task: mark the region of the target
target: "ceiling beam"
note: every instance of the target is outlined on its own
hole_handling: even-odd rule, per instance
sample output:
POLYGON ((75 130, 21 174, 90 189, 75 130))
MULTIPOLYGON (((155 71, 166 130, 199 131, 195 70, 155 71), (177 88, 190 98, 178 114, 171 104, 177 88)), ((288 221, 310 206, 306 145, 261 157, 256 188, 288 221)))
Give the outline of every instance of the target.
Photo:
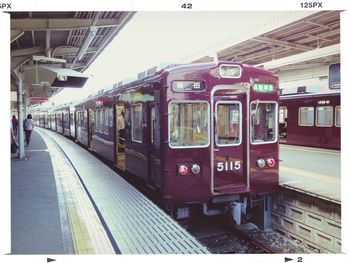
POLYGON ((315 49, 316 48, 312 47, 306 45, 298 44, 286 41, 279 40, 268 37, 260 36, 258 36, 251 39, 254 41, 275 45, 293 49, 298 49, 304 51, 310 51, 315 49))
MULTIPOLYGON (((335 41, 333 40, 328 38, 335 36, 340 35, 340 29, 338 28, 339 29, 335 29, 322 33, 304 33, 303 36, 311 37, 312 38, 317 38, 326 41, 335 41)), ((309 41, 308 39, 302 39, 297 42, 301 44, 309 41)), ((337 40, 339 41, 339 37, 337 40)))
POLYGON ((333 27, 325 25, 315 22, 305 19, 307 20, 304 21, 308 24, 313 25, 324 28, 324 29, 331 30, 333 29, 333 27))
POLYGON ((318 61, 320 62, 309 63, 305 63, 297 64, 287 65, 277 69, 281 70, 279 71, 286 70, 290 70, 305 69, 315 67, 317 67, 321 65, 328 65, 329 63, 322 61, 318 61))
POLYGON ((264 68, 270 69, 279 68, 281 67, 299 63, 304 63, 308 61, 324 57, 326 57, 340 54, 340 44, 334 44, 336 45, 329 46, 322 48, 316 49, 308 52, 304 52, 299 54, 267 62, 262 63, 255 66, 264 66, 264 68))
POLYGON ((74 69, 81 68, 85 67, 87 65, 84 63, 73 63, 75 64, 71 63, 67 63, 66 66, 68 68, 70 68, 74 70, 74 69))
MULTIPOLYGON (((94 20, 91 19, 11 19, 11 30, 34 30, 36 31, 41 30, 64 30, 79 29, 89 28, 94 20)), ((96 23, 96 28, 103 27, 117 27, 120 23, 120 19, 99 19, 96 23)))
POLYGON ((254 54, 247 56, 238 57, 239 61, 243 62, 244 63, 252 63, 252 61, 263 60, 263 61, 266 60, 268 61, 273 60, 281 56, 288 56, 290 51, 284 48, 280 47, 276 48, 274 50, 270 49, 264 52, 264 51, 254 54))
POLYGON ((24 33, 24 31, 19 29, 15 30, 12 30, 11 28, 11 43, 12 43, 22 36, 24 33))
POLYGON ((29 61, 29 58, 27 57, 12 57, 11 60, 11 68, 12 70, 16 70, 17 69, 28 61, 29 61))
POLYGON ((38 47, 26 48, 14 50, 11 51, 11 57, 17 57, 33 55, 39 53, 41 53, 45 50, 41 47, 37 46, 38 47))
MULTIPOLYGON (((78 53, 79 49, 79 47, 72 47, 69 46, 65 47, 59 47, 53 50, 52 55, 54 57, 66 56, 71 55, 75 55, 78 53)), ((98 48, 91 47, 87 49, 86 53, 94 53, 98 51, 98 48)))
POLYGON ((271 48, 273 47, 268 48, 260 46, 259 48, 260 50, 253 49, 243 50, 236 52, 231 53, 230 55, 222 56, 219 54, 220 59, 236 61, 247 61, 259 59, 262 57, 264 57, 268 56, 272 57, 282 51, 286 51, 286 49, 282 47, 277 47, 271 48))

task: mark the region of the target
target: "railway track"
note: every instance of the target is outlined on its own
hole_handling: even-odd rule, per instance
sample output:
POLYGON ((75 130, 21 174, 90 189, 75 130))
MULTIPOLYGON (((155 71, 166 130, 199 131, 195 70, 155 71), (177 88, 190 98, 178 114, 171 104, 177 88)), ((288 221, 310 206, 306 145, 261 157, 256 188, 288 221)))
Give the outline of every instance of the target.
POLYGON ((264 232, 258 229, 252 224, 247 224, 249 229, 244 229, 234 228, 227 223, 228 219, 225 217, 216 217, 212 218, 206 217, 200 217, 193 221, 195 224, 190 223, 187 229, 197 240, 207 247, 210 252, 214 254, 271 254, 292 253, 296 251, 297 247, 279 234, 275 232, 264 232))
POLYGON ((275 247, 272 246, 261 240, 263 239, 257 237, 261 235, 257 235, 255 236, 250 234, 250 231, 246 232, 236 228, 232 230, 232 232, 242 239, 243 239, 255 246, 256 246, 256 248, 264 253, 275 254, 280 254, 285 252, 282 249, 275 247))

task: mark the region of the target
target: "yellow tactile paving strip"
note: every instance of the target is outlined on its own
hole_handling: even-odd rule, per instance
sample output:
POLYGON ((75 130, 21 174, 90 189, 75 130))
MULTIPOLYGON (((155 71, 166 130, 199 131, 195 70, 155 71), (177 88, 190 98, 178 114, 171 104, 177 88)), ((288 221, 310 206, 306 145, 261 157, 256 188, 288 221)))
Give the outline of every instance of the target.
POLYGON ((63 198, 64 206, 66 210, 71 231, 75 254, 114 254, 114 250, 102 225, 95 210, 88 197, 83 187, 70 163, 64 154, 56 144, 45 134, 39 131, 38 132, 44 140, 48 148, 53 166, 55 177, 58 177, 63 198))

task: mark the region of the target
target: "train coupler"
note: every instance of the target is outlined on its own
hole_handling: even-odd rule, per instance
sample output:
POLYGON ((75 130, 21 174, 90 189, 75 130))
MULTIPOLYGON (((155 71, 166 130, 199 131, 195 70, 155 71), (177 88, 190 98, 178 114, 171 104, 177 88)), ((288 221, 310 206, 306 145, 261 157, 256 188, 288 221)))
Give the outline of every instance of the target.
POLYGON ((246 203, 238 202, 231 202, 229 206, 232 219, 235 225, 240 225, 241 223, 241 217, 242 213, 244 216, 246 213, 247 208, 247 204, 246 203))

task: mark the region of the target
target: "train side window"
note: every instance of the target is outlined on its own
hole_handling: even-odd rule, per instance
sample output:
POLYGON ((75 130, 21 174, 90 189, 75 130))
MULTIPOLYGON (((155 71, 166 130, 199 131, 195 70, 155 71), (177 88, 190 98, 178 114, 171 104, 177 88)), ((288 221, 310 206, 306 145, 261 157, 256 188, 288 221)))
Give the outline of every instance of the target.
POLYGON ((335 109, 335 125, 336 127, 340 127, 341 125, 341 108, 340 106, 336 106, 335 109))
MULTIPOLYGON (((108 109, 109 113, 108 118, 108 125, 109 127, 113 127, 113 109, 112 107, 108 109)), ((109 128, 108 131, 109 133, 109 128)))
POLYGON ((79 127, 83 126, 82 125, 82 116, 81 112, 78 112, 77 115, 78 120, 77 121, 79 127))
POLYGON ((87 114, 87 110, 84 110, 83 115, 83 129, 86 131, 88 124, 87 123, 87 119, 88 115, 87 114))
POLYGON ((100 116, 99 125, 99 132, 102 133, 103 133, 104 119, 104 109, 100 109, 99 112, 100 114, 99 118, 100 116))
POLYGON ((97 132, 98 132, 99 126, 99 115, 98 117, 99 112, 98 111, 100 110, 95 110, 94 112, 95 116, 95 120, 94 131, 97 132))
POLYGON ((104 110, 104 125, 103 130, 104 134, 108 134, 109 130, 109 109, 107 108, 105 109, 104 110))
POLYGON ((314 108, 312 107, 300 107, 299 109, 298 122, 299 126, 314 126, 314 108))
POLYGON ((323 127, 332 127, 333 125, 333 107, 331 106, 318 106, 316 109, 316 126, 323 127))
POLYGON ((142 143, 143 139, 142 120, 142 104, 133 104, 131 108, 131 123, 132 137, 132 141, 142 143))
POLYGON ((151 143, 154 144, 155 133, 156 121, 155 109, 154 105, 151 109, 151 135, 150 133, 151 137, 151 143))
POLYGON ((169 112, 169 135, 168 133, 169 146, 172 148, 189 148, 194 146, 201 147, 207 147, 209 144, 209 106, 208 102, 204 101, 176 101, 169 103, 168 114, 169 112))

